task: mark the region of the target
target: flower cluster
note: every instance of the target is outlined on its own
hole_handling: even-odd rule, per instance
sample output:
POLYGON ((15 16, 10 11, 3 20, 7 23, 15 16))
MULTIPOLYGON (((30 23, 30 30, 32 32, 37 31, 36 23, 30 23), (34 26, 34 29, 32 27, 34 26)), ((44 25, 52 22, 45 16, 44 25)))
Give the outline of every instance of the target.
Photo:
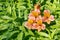
POLYGON ((47 26, 43 23, 46 22, 47 22, 49 25, 51 21, 54 21, 54 16, 50 14, 50 11, 48 10, 44 10, 43 15, 44 13, 43 17, 41 14, 40 7, 37 3, 34 7, 34 10, 30 12, 29 16, 28 17, 28 21, 25 22, 25 26, 26 28, 34 30, 35 29, 39 31, 44 30, 46 27, 47 26))

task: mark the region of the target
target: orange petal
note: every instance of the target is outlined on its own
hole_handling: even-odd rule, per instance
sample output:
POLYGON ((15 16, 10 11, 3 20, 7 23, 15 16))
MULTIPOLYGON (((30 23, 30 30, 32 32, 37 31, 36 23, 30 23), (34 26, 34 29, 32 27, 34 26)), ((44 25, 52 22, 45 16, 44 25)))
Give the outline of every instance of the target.
POLYGON ((47 22, 49 25, 51 21, 49 20, 47 20, 47 22))
POLYGON ((34 11, 36 11, 39 15, 41 13, 39 9, 35 9, 34 11))
POLYGON ((43 22, 46 22, 47 18, 43 16, 42 19, 43 22))
POLYGON ((31 12, 28 17, 33 16, 33 14, 31 12))
POLYGON ((31 29, 32 25, 30 23, 26 22, 25 21, 24 25, 26 28, 31 29))
POLYGON ((46 29, 45 28, 45 24, 42 24, 41 27, 42 30, 46 29))
POLYGON ((40 30, 42 29, 38 29, 38 32, 42 31, 40 30))
POLYGON ((54 21, 54 16, 52 14, 49 18, 49 20, 54 21))
POLYGON ((48 10, 44 10, 44 16, 49 18, 50 16, 50 11, 48 10))
POLYGON ((27 17, 32 20, 35 20, 35 17, 30 15, 27 17))
POLYGON ((32 13, 35 17, 39 16, 39 13, 35 11, 32 11, 32 13))
POLYGON ((33 23, 32 28, 33 29, 37 29, 39 25, 37 23, 33 23))
POLYGON ((42 20, 42 19, 41 15, 36 18, 36 23, 38 20, 42 20))

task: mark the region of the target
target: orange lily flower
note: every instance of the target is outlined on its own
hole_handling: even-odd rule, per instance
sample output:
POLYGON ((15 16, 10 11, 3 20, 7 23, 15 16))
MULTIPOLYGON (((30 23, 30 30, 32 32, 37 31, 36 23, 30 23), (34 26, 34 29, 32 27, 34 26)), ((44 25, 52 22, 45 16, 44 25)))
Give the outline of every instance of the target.
POLYGON ((52 23, 50 22, 55 20, 53 15, 51 15, 49 10, 44 10, 44 16, 42 17, 43 16, 39 13, 42 13, 40 11, 40 7, 37 3, 34 7, 34 10, 32 11, 31 12, 28 16, 28 21, 24 23, 26 24, 24 24, 26 28, 34 30, 38 30, 38 32, 45 29, 46 28, 45 24, 42 23, 47 22, 48 24, 52 23))
POLYGON ((54 16, 52 15, 50 15, 50 11, 48 10, 44 10, 44 15, 42 20, 44 21, 42 22, 47 22, 49 25, 51 21, 54 21, 54 16))

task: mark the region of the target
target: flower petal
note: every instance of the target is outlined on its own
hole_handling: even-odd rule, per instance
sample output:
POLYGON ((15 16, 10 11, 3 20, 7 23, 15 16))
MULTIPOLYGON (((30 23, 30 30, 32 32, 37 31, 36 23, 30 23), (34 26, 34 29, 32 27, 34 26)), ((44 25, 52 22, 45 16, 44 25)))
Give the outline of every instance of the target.
POLYGON ((25 22, 24 25, 26 28, 31 29, 32 26, 33 25, 27 22, 25 22))
POLYGON ((40 26, 36 23, 33 23, 32 29, 37 29, 37 27, 40 26))
POLYGON ((36 18, 36 23, 38 20, 42 20, 42 19, 41 15, 36 18))
POLYGON ((39 15, 41 13, 39 9, 35 9, 34 11, 36 11, 39 15))
POLYGON ((50 17, 50 11, 48 10, 44 10, 44 16, 46 17, 50 17))
POLYGON ((42 19, 43 22, 46 22, 48 18, 47 18, 43 16, 42 19))
POLYGON ((36 11, 32 11, 33 16, 37 17, 38 15, 39 17, 39 13, 36 11))
POLYGON ((45 30, 45 24, 42 24, 41 27, 42 30, 45 30))
POLYGON ((54 21, 54 16, 52 14, 49 18, 49 20, 54 21))
POLYGON ((35 19, 34 15, 33 17, 31 13, 28 17, 29 19, 34 20, 35 20, 35 19))
POLYGON ((38 32, 42 31, 40 30, 42 29, 38 29, 38 32))
POLYGON ((47 20, 47 23, 50 24, 52 22, 49 20, 47 20))

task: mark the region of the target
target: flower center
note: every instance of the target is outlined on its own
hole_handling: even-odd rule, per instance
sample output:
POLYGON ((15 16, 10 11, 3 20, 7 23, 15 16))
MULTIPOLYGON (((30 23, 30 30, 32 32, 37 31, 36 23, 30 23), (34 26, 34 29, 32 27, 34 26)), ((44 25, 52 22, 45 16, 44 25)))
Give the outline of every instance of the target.
POLYGON ((33 20, 29 19, 28 18, 28 22, 32 24, 33 22, 33 20))
POLYGON ((44 16, 48 18, 50 17, 50 13, 44 13, 44 16))
POLYGON ((37 23, 37 24, 41 25, 42 24, 42 20, 38 20, 37 23))
POLYGON ((39 16, 39 13, 35 11, 32 12, 32 13, 35 17, 39 16))

